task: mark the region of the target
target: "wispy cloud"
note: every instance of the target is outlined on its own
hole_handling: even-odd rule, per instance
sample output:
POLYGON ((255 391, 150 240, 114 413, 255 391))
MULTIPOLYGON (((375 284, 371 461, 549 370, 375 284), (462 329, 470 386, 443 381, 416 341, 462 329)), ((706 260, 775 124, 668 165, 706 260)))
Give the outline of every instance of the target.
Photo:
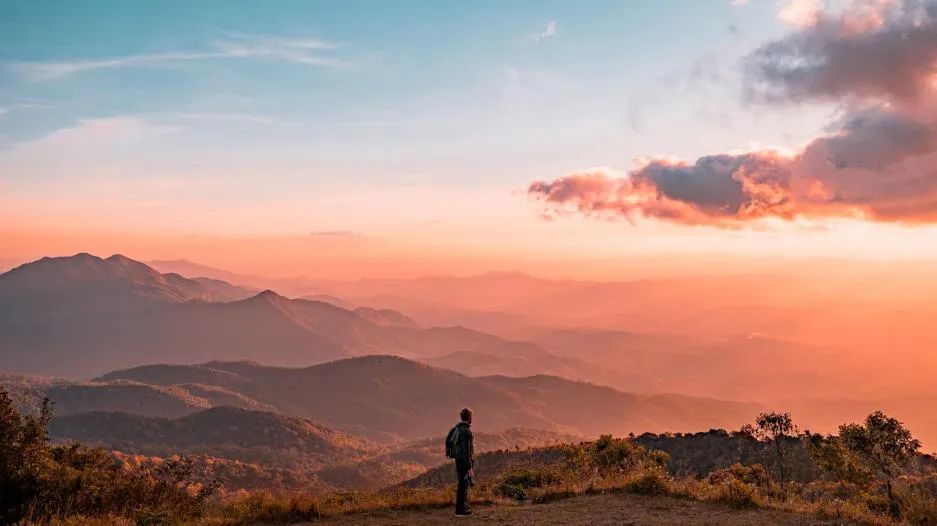
POLYGON ((344 239, 356 239, 364 236, 361 232, 346 230, 313 230, 309 232, 309 236, 314 237, 321 238, 344 239))
POLYGON ((12 111, 28 110, 33 109, 47 108, 50 106, 44 102, 29 100, 20 100, 6 105, 0 106, 0 118, 12 111))
POLYGON ((286 121, 262 115, 247 113, 230 113, 180 112, 173 112, 171 113, 154 114, 153 117, 162 120, 170 121, 174 123, 192 125, 249 127, 264 126, 276 126, 301 124, 294 121, 286 121))
POLYGON ((210 41, 207 49, 195 51, 184 51, 138 54, 100 59, 53 62, 24 62, 12 64, 12 69, 26 79, 32 81, 45 81, 93 70, 153 66, 168 64, 209 60, 254 58, 288 62, 302 65, 334 68, 350 66, 349 62, 325 54, 338 48, 336 44, 312 38, 290 38, 234 33, 226 33, 224 37, 210 41))
POLYGON ((555 36, 557 33, 557 22, 554 20, 549 20, 543 30, 528 35, 529 39, 536 43, 538 43, 542 40, 555 36))

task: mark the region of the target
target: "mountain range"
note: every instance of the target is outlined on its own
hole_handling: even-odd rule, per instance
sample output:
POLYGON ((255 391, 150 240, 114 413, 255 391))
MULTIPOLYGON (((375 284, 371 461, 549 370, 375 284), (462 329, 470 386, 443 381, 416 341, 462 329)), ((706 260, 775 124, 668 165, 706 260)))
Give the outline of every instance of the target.
POLYGON ((68 257, 44 258, 0 274, 0 367, 9 371, 83 379, 112 369, 158 362, 187 364, 215 360, 256 360, 271 365, 296 367, 367 354, 396 354, 463 371, 470 375, 501 373, 516 375, 551 374, 605 383, 640 380, 636 377, 571 357, 557 358, 536 344, 511 340, 459 326, 423 328, 410 317, 391 309, 352 305, 330 296, 313 296, 320 299, 289 299, 271 290, 257 291, 210 277, 187 278, 175 273, 161 273, 146 264, 118 255, 103 259, 86 253, 68 257), (494 363, 500 361, 496 370, 478 363, 494 363))
POLYGON ((291 300, 269 290, 258 293, 218 280, 205 278, 189 279, 173 273, 162 274, 144 264, 119 255, 103 259, 85 253, 63 258, 43 258, 0 275, 0 355, 4 369, 21 372, 84 378, 110 369, 149 363, 158 355, 159 361, 188 363, 218 359, 259 359, 274 365, 305 365, 361 354, 404 350, 413 355, 479 348, 500 352, 503 341, 493 336, 455 328, 421 329, 408 317, 385 309, 358 308, 350 311, 322 301, 291 300))
POLYGON ((313 420, 343 432, 384 443, 401 443, 439 435, 454 423, 458 410, 465 405, 477 411, 476 427, 488 433, 519 427, 541 429, 569 435, 594 436, 603 433, 629 433, 692 430, 716 426, 735 427, 749 420, 759 409, 758 405, 678 395, 651 395, 628 393, 607 387, 550 376, 511 377, 503 376, 471 377, 396 356, 374 355, 344 359, 303 368, 270 367, 250 362, 211 362, 195 365, 151 365, 110 372, 91 381, 77 382, 23 379, 10 382, 21 408, 37 407, 39 397, 48 396, 61 417, 92 412, 116 412, 163 418, 180 418, 214 407, 227 406, 313 420))

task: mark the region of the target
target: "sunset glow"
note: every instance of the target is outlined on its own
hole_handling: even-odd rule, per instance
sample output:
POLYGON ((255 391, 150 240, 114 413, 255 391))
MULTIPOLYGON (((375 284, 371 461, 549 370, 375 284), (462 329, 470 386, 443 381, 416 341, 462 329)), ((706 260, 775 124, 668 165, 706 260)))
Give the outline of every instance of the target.
MULTIPOLYGON (((375 21, 334 19, 311 4, 305 16, 318 28, 272 37, 277 18, 265 12, 248 33, 245 14, 232 15, 231 28, 214 28, 195 20, 170 28, 141 26, 132 39, 113 32, 104 52, 93 47, 80 22, 68 38, 74 45, 63 55, 51 25, 20 35, 35 13, 22 5, 7 21, 0 123, 0 232, 5 260, 11 262, 93 246, 104 252, 124 251, 145 259, 187 256, 253 273, 300 274, 312 270, 354 277, 515 269, 547 275, 587 277, 599 266, 603 277, 615 276, 613 260, 636 256, 711 255, 928 259, 937 257, 933 227, 937 182, 922 176, 937 148, 926 117, 933 107, 929 63, 906 62, 900 80, 882 81, 871 63, 862 72, 783 69, 765 53, 813 53, 811 60, 833 60, 822 53, 859 53, 868 37, 884 41, 916 18, 886 2, 808 17, 804 6, 779 11, 754 1, 751 5, 710 5, 702 18, 661 6, 658 13, 600 3, 560 24, 563 6, 544 7, 539 33, 536 12, 519 12, 497 25, 485 46, 460 43, 457 13, 431 13, 439 24, 420 24, 423 38, 446 37, 442 46, 414 50, 395 33, 362 35, 375 21), (635 39, 667 38, 632 27, 642 15, 669 20, 668 25, 702 23, 702 40, 680 55, 632 46, 635 39), (468 54, 458 68, 448 66, 446 55, 468 54), (689 81, 706 100, 680 94, 689 81), (412 77, 416 61, 429 77, 418 84, 412 77), (799 39, 817 43, 817 49, 787 48, 799 39), (881 140, 880 130, 896 133, 894 143, 881 140), (170 34, 191 47, 164 44, 170 34), (769 143, 793 153, 750 147, 769 143), (270 83, 245 75, 261 69, 270 83), (707 113, 714 104, 720 108, 718 121, 707 113), (591 11, 606 11, 596 27, 591 11), (224 88, 207 82, 225 75, 224 88)), ((102 24, 117 24, 126 13, 112 11, 102 24)), ((503 13, 473 11, 479 23, 503 13)), ((81 21, 101 15, 92 9, 74 13, 81 21)))
POLYGON ((937 168, 937 0, 267 0, 129 1, 5 0, 0 6, 0 462, 0 515, 0 524, 48 524, 269 524, 449 524, 448 498, 467 517, 466 497, 480 503, 479 524, 934 524, 937 519, 937 168))

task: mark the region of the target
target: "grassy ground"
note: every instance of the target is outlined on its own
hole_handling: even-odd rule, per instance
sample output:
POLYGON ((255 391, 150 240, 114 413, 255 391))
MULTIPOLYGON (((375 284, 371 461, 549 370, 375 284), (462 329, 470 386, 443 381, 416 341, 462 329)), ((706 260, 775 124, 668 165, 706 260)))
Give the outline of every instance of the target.
POLYGON ((668 497, 649 497, 625 494, 607 494, 575 497, 546 504, 529 505, 476 507, 472 518, 466 519, 454 518, 452 509, 419 511, 379 511, 361 514, 353 514, 317 522, 316 525, 342 526, 428 526, 477 523, 484 524, 528 526, 577 525, 602 526, 641 526, 688 525, 753 526, 772 525, 795 526, 854 524, 840 521, 824 521, 798 514, 766 510, 735 510, 713 504, 668 497))

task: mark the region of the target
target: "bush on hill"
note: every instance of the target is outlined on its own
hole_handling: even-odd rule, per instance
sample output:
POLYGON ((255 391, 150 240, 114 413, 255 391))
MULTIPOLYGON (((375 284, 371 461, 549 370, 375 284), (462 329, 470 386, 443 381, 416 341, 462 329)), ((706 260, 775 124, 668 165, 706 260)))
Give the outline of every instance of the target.
POLYGON ((193 466, 188 459, 167 460, 156 466, 136 469, 126 469, 106 451, 77 445, 52 446, 45 430, 53 412, 48 401, 43 402, 38 416, 21 416, 6 391, 0 388, 0 523, 10 524, 25 520, 42 522, 69 516, 100 517, 117 516, 142 521, 167 521, 197 517, 202 514, 205 502, 216 487, 214 483, 204 484, 194 483, 189 479, 193 466))

